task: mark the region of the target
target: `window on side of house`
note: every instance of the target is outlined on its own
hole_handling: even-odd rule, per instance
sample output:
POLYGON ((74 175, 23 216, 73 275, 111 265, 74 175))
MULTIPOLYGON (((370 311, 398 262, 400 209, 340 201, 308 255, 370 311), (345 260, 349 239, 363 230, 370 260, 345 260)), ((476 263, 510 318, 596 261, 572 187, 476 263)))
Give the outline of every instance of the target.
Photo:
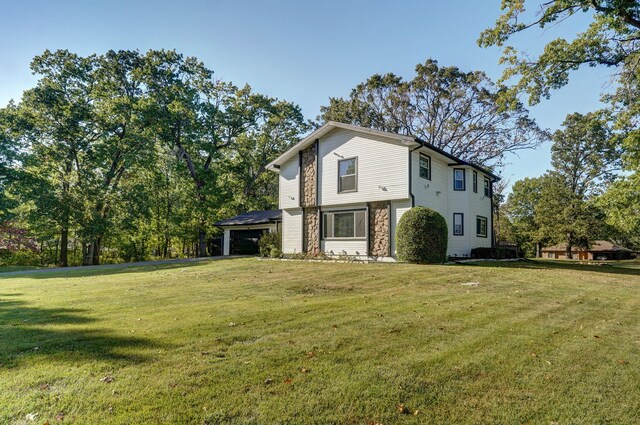
POLYGON ((485 178, 484 179, 484 195, 485 197, 489 197, 491 196, 490 191, 490 183, 489 179, 485 178))
POLYGON ((327 212, 323 213, 323 239, 364 239, 366 236, 366 210, 358 210, 356 211, 347 211, 327 212))
POLYGON ((338 160, 338 193, 347 192, 352 192, 357 191, 357 158, 348 158, 350 159, 338 160))
POLYGON ((419 173, 420 177, 429 180, 431 180, 431 157, 428 156, 423 154, 420 154, 419 165, 419 173))
POLYGON ((461 213, 454 213, 453 216, 453 234, 456 235, 463 235, 464 233, 464 224, 463 214, 461 213))
POLYGON ((472 178, 473 192, 476 193, 478 192, 478 175, 476 171, 473 171, 472 174, 472 178))
POLYGON ((454 174, 454 187, 453 187, 455 191, 464 191, 465 189, 465 170, 463 169, 455 169, 453 170, 454 174))
POLYGON ((477 216, 476 220, 477 236, 486 238, 487 236, 487 218, 482 216, 477 216))

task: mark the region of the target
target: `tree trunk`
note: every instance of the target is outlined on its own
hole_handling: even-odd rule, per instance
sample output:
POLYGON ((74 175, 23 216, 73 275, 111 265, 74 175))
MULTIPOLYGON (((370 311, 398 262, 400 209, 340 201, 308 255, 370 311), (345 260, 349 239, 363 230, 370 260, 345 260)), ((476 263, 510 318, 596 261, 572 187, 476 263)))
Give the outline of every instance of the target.
POLYGON ((94 252, 94 242, 90 242, 86 244, 86 249, 82 250, 84 251, 83 261, 82 264, 84 266, 92 265, 94 252))
POLYGON ((572 252, 572 246, 571 244, 567 244, 566 249, 566 258, 569 259, 573 259, 572 252))
POLYGON ((540 258, 542 257, 541 248, 541 244, 542 243, 538 242, 536 244, 536 258, 540 258))
POLYGON ((68 267, 68 229, 64 228, 61 230, 60 245, 60 252, 59 267, 68 267))
POLYGON ((92 265, 99 265, 100 263, 100 256, 101 248, 102 236, 97 236, 94 242, 94 246, 92 260, 92 265))

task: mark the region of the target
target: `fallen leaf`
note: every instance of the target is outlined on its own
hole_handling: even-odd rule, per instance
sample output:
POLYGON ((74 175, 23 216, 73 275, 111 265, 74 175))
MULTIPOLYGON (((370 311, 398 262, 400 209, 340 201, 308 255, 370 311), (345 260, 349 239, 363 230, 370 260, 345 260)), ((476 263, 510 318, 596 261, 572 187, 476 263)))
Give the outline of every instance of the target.
POLYGON ((42 390, 47 390, 51 387, 50 386, 48 383, 44 383, 40 385, 39 384, 39 389, 42 390))
POLYGON ((299 370, 303 373, 306 373, 310 372, 310 369, 305 368, 301 368, 301 370, 299 370))
POLYGON ((397 409, 399 413, 404 414, 409 414, 411 413, 409 409, 402 403, 401 403, 397 405, 397 409))
POLYGON ((55 419, 58 421, 60 421, 64 420, 65 415, 64 412, 58 412, 56 415, 55 419))
POLYGON ((600 336, 596 335, 594 335, 594 338, 598 339, 602 338, 600 336))
POLYGON ((617 362, 618 364, 623 365, 626 363, 625 360, 621 359, 618 359, 617 362))
POLYGON ((100 379, 100 382, 109 383, 110 383, 114 382, 115 378, 113 376, 109 375, 107 375, 100 379))
POLYGON ((286 384, 290 384, 292 383, 292 379, 288 378, 283 381, 286 384))
POLYGON ((265 378, 264 384, 266 385, 270 385, 272 382, 272 380, 268 378, 266 380, 265 378))
POLYGON ((311 351, 307 353, 307 357, 310 358, 316 357, 315 356, 315 352, 311 351))

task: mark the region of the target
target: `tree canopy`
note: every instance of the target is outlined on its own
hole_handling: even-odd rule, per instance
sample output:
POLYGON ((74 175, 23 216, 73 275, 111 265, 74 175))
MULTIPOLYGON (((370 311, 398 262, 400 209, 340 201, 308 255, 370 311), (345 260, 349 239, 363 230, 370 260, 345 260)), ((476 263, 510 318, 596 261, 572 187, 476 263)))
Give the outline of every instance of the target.
POLYGON ((571 73, 584 66, 595 66, 616 67, 624 65, 630 68, 636 68, 640 43, 640 9, 636 0, 553 0, 542 2, 530 0, 503 0, 501 6, 502 14, 492 27, 484 30, 477 41, 481 47, 496 46, 503 48, 503 55, 500 61, 506 68, 499 83, 515 82, 508 91, 512 95, 522 92, 526 93, 530 104, 537 104, 541 99, 550 97, 552 91, 567 84, 571 73), (505 44, 516 35, 536 27, 542 30, 554 25, 558 25, 581 14, 590 16, 589 25, 573 38, 556 38, 545 45, 542 52, 536 55, 520 50, 514 46, 505 44))
POLYGON ((413 135, 468 161, 487 166, 498 166, 502 164, 505 154, 535 147, 546 138, 546 134, 536 124, 522 104, 514 100, 510 101, 510 108, 506 110, 502 104, 501 90, 481 71, 463 71, 456 67, 442 67, 434 60, 430 59, 416 66, 416 75, 410 80, 406 81, 392 73, 374 75, 355 87, 348 98, 330 98, 328 105, 321 108, 320 122, 337 121, 391 132, 413 135))

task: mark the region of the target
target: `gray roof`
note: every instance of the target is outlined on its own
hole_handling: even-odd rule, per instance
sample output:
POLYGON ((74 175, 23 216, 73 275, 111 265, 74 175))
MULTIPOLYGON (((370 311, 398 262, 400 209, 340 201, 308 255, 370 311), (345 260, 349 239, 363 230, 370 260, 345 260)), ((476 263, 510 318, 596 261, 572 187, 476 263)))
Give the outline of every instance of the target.
POLYGON ((224 226, 247 225, 265 224, 277 221, 281 221, 282 214, 281 210, 263 210, 259 211, 253 211, 241 214, 237 216, 219 221, 214 225, 218 226, 224 226))

